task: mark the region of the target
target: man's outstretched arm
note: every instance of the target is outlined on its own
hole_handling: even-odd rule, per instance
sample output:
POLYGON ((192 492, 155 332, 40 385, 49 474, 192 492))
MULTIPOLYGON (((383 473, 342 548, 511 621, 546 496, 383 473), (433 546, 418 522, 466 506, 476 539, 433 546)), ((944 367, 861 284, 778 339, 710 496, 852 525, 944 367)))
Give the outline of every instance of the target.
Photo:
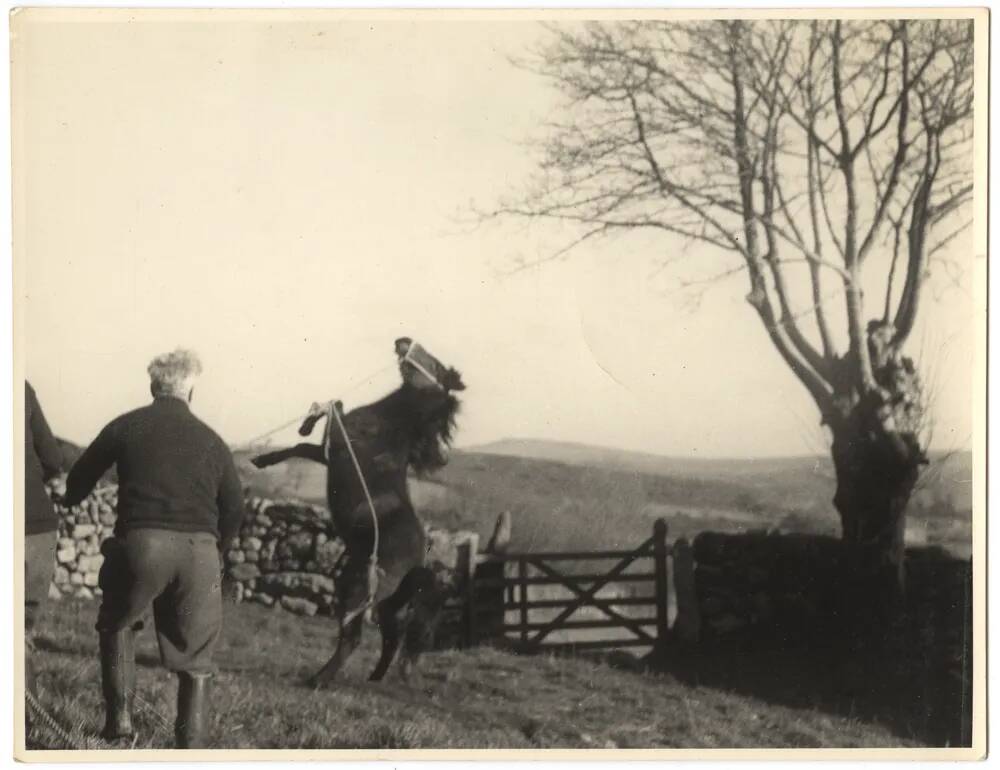
POLYGON ((114 422, 103 429, 103 430, 78 459, 68 474, 63 504, 67 506, 77 505, 86 498, 103 475, 116 460, 117 443, 114 422))

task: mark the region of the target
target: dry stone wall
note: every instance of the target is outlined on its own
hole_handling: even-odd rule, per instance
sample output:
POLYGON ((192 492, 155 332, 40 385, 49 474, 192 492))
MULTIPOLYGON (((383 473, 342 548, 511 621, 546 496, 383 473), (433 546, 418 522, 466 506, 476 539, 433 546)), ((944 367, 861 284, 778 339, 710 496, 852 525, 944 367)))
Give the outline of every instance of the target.
MULTIPOLYGON (((329 615, 333 608, 335 588, 333 572, 345 549, 325 508, 292 501, 277 501, 250 496, 246 501, 244 522, 239 534, 228 546, 224 554, 227 596, 238 602, 250 601, 304 615, 329 615)), ((107 484, 99 487, 80 505, 69 508, 56 504, 60 520, 55 572, 50 592, 53 598, 68 596, 91 599, 101 595, 97 579, 104 559, 100 549, 105 540, 112 536, 116 519, 117 485, 107 484)), ((429 529, 429 562, 439 562, 452 571, 462 574, 461 555, 469 548, 475 553, 478 539, 475 533, 429 529)), ((61 492, 58 483, 51 489, 61 492)))
MULTIPOLYGON (((692 633, 705 642, 767 637, 783 642, 795 642, 827 633, 841 611, 841 562, 844 550, 840 540, 824 536, 755 532, 736 534, 702 532, 691 544, 687 569, 693 569, 693 575, 677 575, 678 603, 693 590, 693 598, 679 615, 680 626, 697 629, 692 633), (697 612, 696 620, 692 618, 691 609, 697 612)), ((674 549, 687 555, 686 543, 674 549)))
POLYGON ((117 487, 112 485, 98 487, 82 504, 71 508, 55 505, 60 519, 58 534, 56 560, 50 594, 54 599, 66 595, 90 599, 101 594, 98 584, 99 571, 103 561, 101 547, 105 540, 112 535, 116 519, 117 487))
MULTIPOLYGON (((841 644, 848 633, 864 639, 869 631, 878 635, 884 630, 878 623, 867 630, 865 609, 845 583, 849 554, 842 540, 827 536, 768 532, 728 533, 702 532, 690 544, 682 540, 675 545, 674 576, 679 610, 674 634, 684 641, 706 644, 766 645, 773 647, 799 646, 815 649, 841 644)), ((907 549, 908 583, 906 611, 917 617, 941 611, 925 597, 951 596, 946 605, 960 617, 963 597, 968 599, 971 562, 953 557, 937 546, 907 549)), ((940 627, 962 631, 962 621, 949 621, 940 627)), ((960 651, 960 640, 948 643, 960 651)))

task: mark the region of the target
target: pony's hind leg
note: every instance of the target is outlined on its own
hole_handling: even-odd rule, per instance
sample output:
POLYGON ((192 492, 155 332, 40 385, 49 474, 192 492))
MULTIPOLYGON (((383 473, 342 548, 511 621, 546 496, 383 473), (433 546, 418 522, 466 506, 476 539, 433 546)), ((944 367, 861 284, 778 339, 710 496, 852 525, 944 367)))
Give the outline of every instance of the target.
POLYGON ((378 681, 382 679, 395 657, 408 626, 412 613, 411 609, 414 599, 419 595, 422 585, 426 584, 430 574, 426 568, 420 567, 409 570, 393 593, 378 604, 376 616, 382 637, 382 653, 377 665, 370 677, 370 681, 378 681))
POLYGON ((433 624, 428 622, 427 618, 421 617, 417 616, 413 617, 407 626, 400 659, 399 674, 404 681, 408 681, 413 673, 418 671, 418 667, 420 655, 431 647, 433 635, 433 624))
POLYGON ((411 602, 409 621, 406 625, 399 672, 403 680, 408 680, 411 673, 417 671, 420 655, 433 646, 434 634, 442 612, 445 597, 441 587, 434 582, 416 592, 411 602))
POLYGON ((327 465, 322 446, 308 443, 301 443, 289 448, 259 455, 251 459, 252 464, 259 469, 280 463, 292 458, 300 458, 310 460, 327 465))
POLYGON ((346 624, 341 625, 337 646, 334 654, 322 668, 319 672, 309 679, 308 684, 315 689, 323 688, 333 679, 358 645, 362 634, 363 614, 359 613, 346 624))
POLYGON ((380 658, 375 668, 369 677, 369 681, 380 681, 384 676, 396 655, 401 642, 401 631, 399 614, 386 600, 378 604, 377 618, 382 640, 382 650, 380 658))

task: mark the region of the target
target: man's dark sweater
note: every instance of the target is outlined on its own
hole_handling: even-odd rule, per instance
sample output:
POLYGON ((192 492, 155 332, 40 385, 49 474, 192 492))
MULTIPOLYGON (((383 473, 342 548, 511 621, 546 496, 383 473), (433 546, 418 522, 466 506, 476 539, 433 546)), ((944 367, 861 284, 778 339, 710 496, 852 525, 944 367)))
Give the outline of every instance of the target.
POLYGON ((151 404, 123 415, 108 424, 73 466, 67 479, 66 505, 76 505, 87 496, 105 471, 116 462, 119 481, 116 535, 121 536, 133 529, 162 529, 187 532, 213 533, 224 547, 238 531, 243 519, 242 489, 230 451, 219 436, 191 413, 185 401, 171 397, 157 397, 151 404))
POLYGON ((47 423, 32 386, 26 380, 25 385, 25 535, 34 535, 57 531, 58 520, 52 503, 44 487, 45 481, 61 472, 62 453, 47 423))

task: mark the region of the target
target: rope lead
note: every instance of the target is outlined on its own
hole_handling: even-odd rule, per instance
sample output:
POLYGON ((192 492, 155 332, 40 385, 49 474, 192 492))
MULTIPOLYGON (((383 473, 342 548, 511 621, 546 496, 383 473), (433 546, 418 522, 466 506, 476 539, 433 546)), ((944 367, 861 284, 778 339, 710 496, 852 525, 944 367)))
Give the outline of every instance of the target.
POLYGON ((332 422, 331 415, 339 428, 359 479, 363 491, 368 504, 373 526, 373 545, 369 560, 367 581, 368 585, 368 596, 363 604, 345 616, 344 626, 360 614, 372 607, 378 587, 378 563, 377 558, 379 543, 379 531, 377 514, 370 491, 348 434, 341 418, 335 400, 327 403, 327 425, 324 438, 324 452, 328 462, 330 457, 330 438, 332 422))
POLYGON ((62 726, 41 704, 36 697, 30 690, 26 690, 25 694, 28 707, 41 724, 48 728, 51 732, 71 750, 82 750, 86 748, 76 740, 67 729, 62 726))

